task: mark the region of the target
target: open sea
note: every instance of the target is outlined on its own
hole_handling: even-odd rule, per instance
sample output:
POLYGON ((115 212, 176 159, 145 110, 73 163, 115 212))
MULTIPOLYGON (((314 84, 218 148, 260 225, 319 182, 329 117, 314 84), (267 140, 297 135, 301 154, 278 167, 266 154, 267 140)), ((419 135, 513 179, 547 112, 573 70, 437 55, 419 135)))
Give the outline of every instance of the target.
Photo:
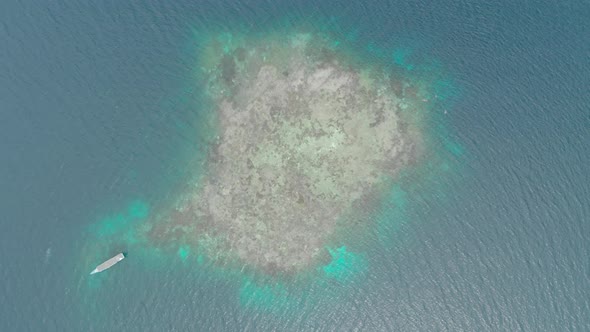
POLYGON ((0 331, 590 331, 590 5, 589 1, 421 1, 267 1, 255 0, 103 1, 5 0, 0 3, 0 331), (359 243, 350 242, 346 248, 355 254, 349 278, 334 278, 329 266, 304 281, 275 280, 216 267, 185 249, 141 248, 130 237, 110 242, 107 236, 127 231, 122 221, 139 224, 146 215, 172 202, 196 171, 190 168, 207 150, 202 114, 209 111, 197 76, 201 36, 213 31, 247 35, 293 29, 302 25, 341 38, 347 49, 370 61, 393 64, 412 77, 431 78, 435 102, 426 119, 431 158, 397 183, 374 216, 378 223, 359 243), (128 258, 106 273, 87 275, 96 265, 121 250, 129 250, 128 258))

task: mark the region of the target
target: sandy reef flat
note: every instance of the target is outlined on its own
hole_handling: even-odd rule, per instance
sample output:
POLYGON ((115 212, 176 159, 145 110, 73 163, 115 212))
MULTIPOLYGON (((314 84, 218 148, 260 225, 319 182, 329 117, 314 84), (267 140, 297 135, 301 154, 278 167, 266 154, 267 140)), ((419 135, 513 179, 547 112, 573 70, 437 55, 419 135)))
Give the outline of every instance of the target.
POLYGON ((211 256, 232 259, 267 272, 292 273, 313 265, 326 252, 325 245, 340 227, 353 227, 350 222, 363 206, 374 201, 383 185, 397 176, 402 169, 415 161, 421 153, 421 133, 406 114, 418 111, 417 98, 405 98, 405 82, 381 71, 352 65, 310 34, 294 34, 280 39, 272 38, 250 41, 229 49, 214 41, 203 49, 209 57, 203 67, 206 77, 207 92, 215 107, 218 137, 210 150, 206 175, 193 191, 186 194, 173 212, 164 217, 150 232, 154 238, 179 241, 201 248, 211 256))

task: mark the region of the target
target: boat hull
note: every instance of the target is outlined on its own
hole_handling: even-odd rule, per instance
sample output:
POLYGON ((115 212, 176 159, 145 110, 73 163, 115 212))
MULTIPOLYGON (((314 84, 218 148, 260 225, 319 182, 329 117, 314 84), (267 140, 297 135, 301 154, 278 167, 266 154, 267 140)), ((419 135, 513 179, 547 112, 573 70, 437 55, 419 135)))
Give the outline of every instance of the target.
POLYGON ((97 273, 101 272, 110 268, 125 258, 125 255, 122 253, 120 253, 115 256, 102 263, 99 265, 90 273, 91 275, 97 273))

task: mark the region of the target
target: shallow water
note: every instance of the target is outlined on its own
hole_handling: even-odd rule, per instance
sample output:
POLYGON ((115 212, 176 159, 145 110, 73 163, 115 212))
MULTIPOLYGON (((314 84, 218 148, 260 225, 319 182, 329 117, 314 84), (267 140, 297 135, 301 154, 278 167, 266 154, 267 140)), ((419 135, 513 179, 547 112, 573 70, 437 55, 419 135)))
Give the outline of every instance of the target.
POLYGON ((0 210, 0 269, 2 276, 0 323, 1 330, 355 330, 590 330, 590 246, 589 205, 590 119, 588 111, 590 78, 588 4, 571 2, 567 5, 533 2, 504 5, 468 2, 347 4, 334 2, 289 4, 228 2, 157 4, 134 3, 64 5, 56 2, 36 4, 20 1, 0 4, 0 74, 0 153, 0 210), (338 36, 361 53, 361 60, 374 61, 388 57, 394 65, 433 79, 438 102, 425 121, 432 138, 432 157, 399 182, 373 214, 373 222, 356 242, 354 234, 345 236, 347 245, 331 247, 332 262, 300 279, 270 280, 246 270, 222 269, 188 248, 150 248, 129 253, 128 258, 109 271, 89 279, 88 272, 115 251, 133 247, 133 239, 126 230, 171 203, 196 171, 185 165, 200 165, 207 148, 209 124, 199 121, 207 107, 196 78, 199 33, 218 29, 265 32, 302 23, 338 36), (113 225, 99 228, 110 240, 97 242, 96 225, 113 225))

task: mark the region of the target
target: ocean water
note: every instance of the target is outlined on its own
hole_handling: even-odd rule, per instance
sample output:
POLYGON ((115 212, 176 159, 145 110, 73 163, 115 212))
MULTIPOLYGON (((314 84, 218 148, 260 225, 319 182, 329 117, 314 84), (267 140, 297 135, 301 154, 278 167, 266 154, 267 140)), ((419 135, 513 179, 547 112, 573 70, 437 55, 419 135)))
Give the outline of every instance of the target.
POLYGON ((240 331, 244 330, 401 331, 590 331, 590 89, 590 4, 583 1, 529 1, 494 3, 481 1, 397 2, 274 1, 122 2, 5 1, 0 4, 0 273, 0 331, 240 331), (131 251, 127 260, 93 279, 87 273, 112 251, 134 248, 134 238, 126 232, 162 206, 166 206, 194 173, 189 167, 205 154, 209 132, 201 120, 208 107, 197 78, 200 36, 212 30, 247 34, 277 31, 303 25, 338 36, 368 61, 390 62, 412 77, 430 78, 437 101, 429 112, 430 159, 395 185, 373 217, 377 222, 361 242, 331 249, 332 262, 320 269, 317 276, 302 281, 272 280, 240 271, 219 269, 184 247, 173 256, 165 247, 131 251))

